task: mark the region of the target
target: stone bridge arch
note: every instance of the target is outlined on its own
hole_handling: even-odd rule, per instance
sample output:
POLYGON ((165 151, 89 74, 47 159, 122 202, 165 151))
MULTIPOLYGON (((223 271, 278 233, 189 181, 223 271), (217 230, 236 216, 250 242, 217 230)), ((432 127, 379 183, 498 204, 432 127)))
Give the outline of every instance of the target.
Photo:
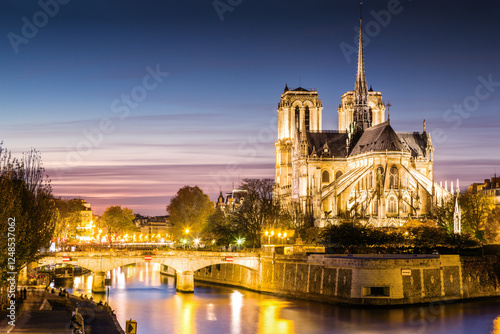
POLYGON ((46 256, 38 261, 38 266, 60 263, 75 265, 88 269, 94 273, 92 287, 92 291, 98 293, 103 293, 106 291, 105 278, 107 272, 119 267, 137 263, 146 262, 157 263, 171 267, 176 270, 177 281, 176 286, 177 291, 184 292, 194 292, 194 272, 202 268, 217 264, 229 263, 246 267, 253 270, 260 271, 260 255, 255 253, 233 253, 203 252, 175 252, 173 251, 162 254, 148 255, 136 255, 131 252, 120 254, 107 254, 74 252, 70 253, 56 254, 52 256, 46 256))

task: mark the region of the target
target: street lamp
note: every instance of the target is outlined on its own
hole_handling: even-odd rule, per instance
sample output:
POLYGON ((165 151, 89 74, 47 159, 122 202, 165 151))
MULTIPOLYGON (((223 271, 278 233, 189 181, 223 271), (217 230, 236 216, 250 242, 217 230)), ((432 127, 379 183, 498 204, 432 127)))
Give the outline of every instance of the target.
POLYGON ((189 230, 187 227, 185 231, 186 235, 186 240, 188 244, 189 247, 189 239, 188 238, 189 230))
POLYGON ((239 249, 241 249, 241 245, 245 242, 245 238, 237 238, 236 242, 239 249))
POLYGON ((283 233, 283 237, 280 231, 278 234, 278 238, 279 236, 282 240, 282 246, 284 243, 284 239, 287 235, 287 233, 285 232, 283 233))
POLYGON ((268 232, 270 231, 265 231, 265 234, 268 238, 268 245, 270 245, 270 238, 274 235, 274 231, 268 232))

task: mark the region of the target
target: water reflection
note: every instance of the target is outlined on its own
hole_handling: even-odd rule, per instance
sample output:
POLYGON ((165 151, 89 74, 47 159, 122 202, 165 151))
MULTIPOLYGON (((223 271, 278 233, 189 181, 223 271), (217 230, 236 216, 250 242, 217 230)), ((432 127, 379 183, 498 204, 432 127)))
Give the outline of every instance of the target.
POLYGON ((196 334, 196 328, 195 315, 197 306, 192 297, 192 295, 183 296, 179 295, 174 296, 175 304, 175 313, 181 316, 180 317, 179 321, 175 323, 175 334, 196 334))
MULTIPOLYGON (((114 310, 120 323, 124 327, 125 321, 131 318, 138 321, 138 333, 211 334, 228 333, 235 334, 258 333, 262 334, 323 333, 447 333, 471 333, 500 334, 500 302, 490 301, 458 304, 440 303, 417 307, 398 309, 366 309, 343 307, 318 303, 279 298, 226 287, 196 284, 194 294, 182 294, 175 292, 175 278, 159 275, 159 264, 146 263, 117 268, 107 274, 113 284, 110 288, 109 303, 114 310)), ((91 295, 92 275, 75 278, 72 288, 67 289, 76 294, 91 295)), ((106 294, 95 294, 94 300, 106 300, 106 294)))
POLYGON ((494 334, 500 334, 500 316, 498 316, 498 317, 494 319, 493 324, 493 329, 491 333, 494 334))
POLYGON ((240 334, 241 332, 241 311, 243 304, 243 296, 239 291, 235 291, 231 294, 230 298, 231 302, 230 301, 231 309, 231 334, 240 334))
POLYGON ((267 300, 260 303, 260 314, 258 332, 260 334, 290 334, 295 333, 294 330, 293 321, 289 320, 285 320, 280 318, 281 312, 282 309, 288 306, 290 306, 290 302, 277 301, 273 300, 267 300))

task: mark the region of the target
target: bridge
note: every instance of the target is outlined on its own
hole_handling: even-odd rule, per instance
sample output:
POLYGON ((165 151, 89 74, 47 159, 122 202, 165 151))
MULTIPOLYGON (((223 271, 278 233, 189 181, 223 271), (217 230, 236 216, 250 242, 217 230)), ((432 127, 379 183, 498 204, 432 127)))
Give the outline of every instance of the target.
POLYGON ((180 292, 194 292, 194 272, 202 268, 216 264, 229 263, 249 268, 253 270, 260 270, 261 264, 260 253, 228 252, 190 251, 158 251, 156 250, 152 252, 136 251, 113 251, 103 252, 99 251, 81 252, 70 252, 54 253, 39 260, 37 266, 41 266, 59 264, 63 263, 73 265, 77 265, 93 272, 93 276, 92 292, 104 293, 106 289, 105 282, 106 272, 118 267, 137 263, 146 262, 159 263, 174 268, 176 272, 176 290, 180 292))

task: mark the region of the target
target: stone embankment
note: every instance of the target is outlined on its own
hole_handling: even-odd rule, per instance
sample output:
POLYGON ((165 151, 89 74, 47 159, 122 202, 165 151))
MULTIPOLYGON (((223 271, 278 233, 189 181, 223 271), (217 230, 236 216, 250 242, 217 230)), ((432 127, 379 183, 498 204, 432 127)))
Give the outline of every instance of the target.
MULTIPOLYGON (((194 273, 195 280, 241 287, 255 291, 296 298, 326 302, 354 305, 385 305, 389 306, 415 304, 442 301, 456 301, 479 298, 500 297, 500 258, 496 256, 472 257, 461 257, 457 255, 316 255, 305 256, 290 255, 262 255, 260 271, 230 264, 220 264, 200 269, 194 273)), ((168 268, 162 268, 166 273, 168 268)))

